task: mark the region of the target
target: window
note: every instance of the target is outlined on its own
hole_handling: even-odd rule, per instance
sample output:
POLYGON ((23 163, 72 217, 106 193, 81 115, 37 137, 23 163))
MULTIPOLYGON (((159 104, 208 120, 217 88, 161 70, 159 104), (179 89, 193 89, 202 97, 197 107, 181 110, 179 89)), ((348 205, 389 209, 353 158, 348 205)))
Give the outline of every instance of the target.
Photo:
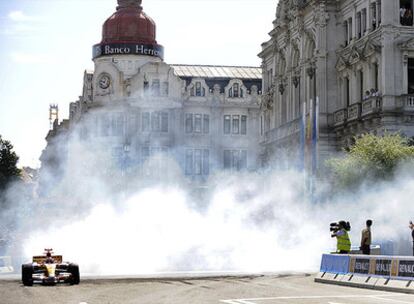
POLYGON ((209 170, 210 172, 209 165, 209 150, 205 149, 203 151, 203 175, 207 176, 208 174, 209 176, 209 170))
POLYGON ((346 47, 349 43, 349 35, 348 30, 349 30, 348 26, 348 22, 346 20, 344 23, 344 27, 345 41, 345 45, 346 47))
POLYGON ((152 132, 160 132, 161 128, 160 112, 152 112, 151 115, 151 128, 152 132))
POLYGON ((194 175, 198 176, 205 175, 203 176, 209 175, 209 150, 207 149, 187 149, 186 151, 185 166, 185 175, 190 176, 194 175))
POLYGON ((239 96, 239 85, 240 84, 236 83, 234 84, 233 85, 233 97, 238 98, 239 96))
POLYGON ((186 114, 185 119, 185 127, 186 133, 192 133, 193 131, 193 114, 186 114))
POLYGON ((146 112, 142 113, 142 131, 145 132, 149 132, 150 130, 150 114, 149 112, 146 112))
POLYGON ((185 117, 185 132, 188 133, 202 133, 207 134, 209 133, 210 125, 209 115, 207 114, 195 114, 188 113, 185 117))
POLYGON ((225 115, 224 118, 224 134, 230 134, 231 132, 231 116, 229 115, 225 115))
POLYGON ((128 129, 131 134, 135 134, 139 130, 138 119, 138 114, 132 113, 130 113, 128 119, 128 129))
POLYGON ((247 169, 247 151, 245 150, 225 150, 224 153, 224 169, 234 171, 241 171, 247 169))
POLYGON ((161 132, 168 132, 168 113, 166 112, 162 112, 161 115, 161 132))
POLYGON ((379 89, 379 67, 377 62, 374 66, 374 88, 377 92, 379 89))
POLYGON ((363 100, 364 94, 364 77, 363 70, 360 70, 359 73, 359 93, 360 97, 359 95, 361 101, 363 100))
POLYGON ((382 22, 382 18, 381 14, 382 16, 381 0, 378 0, 377 3, 377 20, 378 18, 377 26, 380 26, 382 22))
POLYGON ((356 20, 357 24, 357 28, 358 38, 361 38, 362 36, 362 21, 361 12, 358 12, 357 15, 356 20))
POLYGON ((376 3, 374 2, 375 3, 371 3, 372 22, 372 30, 375 30, 377 27, 377 14, 376 3))
POLYGON ((233 124, 232 128, 233 134, 239 134, 240 130, 239 131, 240 127, 239 129, 240 123, 240 116, 238 115, 233 115, 233 124))
POLYGON ((231 159, 232 151, 230 150, 225 150, 224 153, 224 169, 227 170, 232 168, 232 164, 231 159))
POLYGON ((150 148, 148 147, 142 147, 141 156, 142 154, 142 161, 143 163, 147 161, 150 157, 150 148))
POLYGON ((202 131, 202 115, 200 114, 195 114, 194 117, 194 132, 197 133, 201 133, 202 131))
POLYGON ((110 118, 108 114, 103 114, 101 118, 101 135, 104 136, 109 136, 110 126, 110 118))
POLYGON ((205 88, 203 87, 201 82, 197 81, 192 87, 190 93, 191 96, 204 97, 206 92, 205 88))
POLYGON ((400 0, 400 12, 399 10, 400 17, 400 21, 401 25, 406 26, 413 26, 413 14, 412 1, 410 0, 400 0))
POLYGON ((168 168, 168 160, 164 156, 168 156, 168 147, 151 147, 145 146, 141 148, 141 160, 142 164, 148 163, 146 164, 150 166, 146 168, 145 173, 154 177, 160 178, 167 172, 168 168), (151 159, 150 163, 147 161, 151 159))
POLYGON ((151 89, 152 95, 155 96, 160 96, 160 80, 158 79, 154 79, 152 82, 151 89))
POLYGON ((263 136, 264 131, 263 116, 260 117, 261 132, 261 136, 263 136))
POLYGON ((349 18, 348 21, 348 35, 349 35, 348 39, 348 43, 350 43, 352 41, 353 37, 353 23, 352 18, 349 18))
POLYGON ((224 118, 224 134, 235 134, 235 135, 239 134, 246 135, 247 133, 247 116, 245 115, 225 115, 224 118))
POLYGON ((145 112, 143 113, 142 114, 142 131, 145 132, 163 132, 167 133, 169 129, 169 121, 168 112, 145 112))
POLYGON ((414 58, 408 58, 408 94, 414 94, 414 58))
POLYGON ((203 122, 203 133, 205 134, 209 134, 209 115, 205 114, 204 113, 203 119, 204 117, 203 122))
POLYGON ((266 91, 269 90, 272 85, 273 77, 273 71, 271 68, 268 72, 267 70, 266 81, 266 91))
POLYGON ((162 88, 161 95, 164 96, 168 96, 169 94, 169 82, 163 82, 162 84, 162 88))
POLYGON ((365 33, 367 29, 367 11, 368 10, 364 9, 362 11, 361 20, 362 18, 361 23, 361 27, 362 35, 365 35, 365 33))
POLYGON ((185 174, 188 175, 193 175, 193 154, 194 154, 193 150, 187 150, 186 153, 186 157, 185 174))
POLYGON ((346 107, 349 107, 350 105, 350 82, 348 77, 346 77, 345 80, 345 97, 346 107))
POLYGON ((247 133, 247 117, 246 115, 242 115, 241 118, 241 128, 240 132, 242 135, 246 135, 247 133))
POLYGON ((202 173, 202 155, 201 150, 197 150, 199 149, 195 150, 194 151, 194 174, 197 175, 201 175, 202 173))
POLYGON ((122 136, 124 133, 124 124, 125 120, 124 119, 124 115, 120 113, 116 114, 114 114, 112 118, 112 135, 115 136, 122 136))
POLYGON ((144 92, 148 92, 149 88, 149 82, 145 80, 144 83, 144 92))
POLYGON ((243 98, 244 93, 242 88, 241 90, 241 88, 239 83, 234 83, 232 87, 229 90, 229 97, 232 98, 243 98))

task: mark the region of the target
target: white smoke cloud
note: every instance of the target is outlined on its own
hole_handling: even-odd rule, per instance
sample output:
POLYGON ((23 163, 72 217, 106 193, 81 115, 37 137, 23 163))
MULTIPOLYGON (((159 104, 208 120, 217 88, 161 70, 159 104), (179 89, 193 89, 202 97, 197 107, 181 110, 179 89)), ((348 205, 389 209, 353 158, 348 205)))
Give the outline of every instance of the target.
MULTIPOLYGON (((69 159, 59 159, 65 166, 59 170, 61 177, 51 171, 49 175, 42 173, 51 186, 47 198, 39 198, 29 202, 18 197, 15 191, 9 191, 12 199, 18 203, 6 215, 15 219, 16 234, 13 239, 12 253, 18 257, 18 247, 22 246, 22 260, 29 260, 32 255, 40 254, 44 248, 53 248, 56 254, 62 254, 66 260, 79 263, 82 273, 98 275, 134 275, 164 272, 189 271, 229 271, 252 272, 318 271, 321 255, 335 248, 335 239, 330 238, 329 223, 340 220, 346 220, 352 223, 351 238, 354 246, 359 246, 361 230, 368 218, 374 221, 373 230, 374 244, 392 239, 395 243, 395 253, 410 253, 411 239, 407 226, 414 209, 411 199, 414 195, 414 176, 407 169, 401 172, 395 180, 363 187, 350 193, 336 193, 329 183, 319 181, 318 188, 323 189, 314 202, 309 199, 309 193, 304 192, 304 173, 276 169, 272 171, 232 174, 228 172, 220 172, 210 177, 206 187, 195 193, 188 186, 178 165, 171 159, 162 183, 148 183, 148 177, 140 171, 136 174, 117 169, 107 147, 91 140, 79 141, 76 134, 70 140, 69 159)), ((65 154, 60 150, 57 155, 65 154)), ((68 139, 60 143, 61 147, 68 139)))

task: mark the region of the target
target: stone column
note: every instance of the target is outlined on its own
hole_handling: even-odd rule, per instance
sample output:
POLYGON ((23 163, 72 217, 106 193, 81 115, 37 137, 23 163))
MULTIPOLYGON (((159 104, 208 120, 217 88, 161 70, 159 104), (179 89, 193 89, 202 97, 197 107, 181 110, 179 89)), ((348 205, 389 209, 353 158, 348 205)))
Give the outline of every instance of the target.
POLYGON ((379 0, 377 9, 378 11, 378 7, 382 7, 380 8, 381 16, 381 24, 386 25, 399 25, 400 23, 399 10, 399 6, 400 2, 399 1, 395 1, 379 0))
POLYGON ((403 53, 402 67, 403 65, 402 74, 403 79, 402 86, 402 94, 408 94, 408 53, 409 52, 405 51, 403 53))

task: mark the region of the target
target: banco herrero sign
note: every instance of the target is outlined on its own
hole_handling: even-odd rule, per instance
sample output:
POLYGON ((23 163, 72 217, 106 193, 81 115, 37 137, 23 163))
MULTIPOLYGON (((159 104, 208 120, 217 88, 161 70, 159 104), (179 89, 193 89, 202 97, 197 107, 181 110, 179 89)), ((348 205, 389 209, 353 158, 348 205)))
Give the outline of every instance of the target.
POLYGON ((157 57, 163 60, 164 58, 164 50, 163 46, 159 45, 145 44, 123 43, 110 43, 106 44, 100 44, 94 45, 93 50, 93 59, 103 56, 124 55, 143 55, 157 57))

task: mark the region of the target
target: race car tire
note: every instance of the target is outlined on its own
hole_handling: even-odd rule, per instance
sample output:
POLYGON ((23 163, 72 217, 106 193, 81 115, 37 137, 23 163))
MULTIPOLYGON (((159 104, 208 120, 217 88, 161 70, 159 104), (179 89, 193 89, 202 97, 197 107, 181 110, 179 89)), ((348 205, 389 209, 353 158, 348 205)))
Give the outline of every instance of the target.
POLYGON ((71 273, 71 277, 70 282, 71 285, 76 285, 80 283, 80 277, 79 266, 76 264, 69 264, 68 268, 68 272, 71 273))
POLYGON ((26 264, 22 265, 22 281, 24 286, 33 286, 33 274, 34 272, 32 264, 26 264))

